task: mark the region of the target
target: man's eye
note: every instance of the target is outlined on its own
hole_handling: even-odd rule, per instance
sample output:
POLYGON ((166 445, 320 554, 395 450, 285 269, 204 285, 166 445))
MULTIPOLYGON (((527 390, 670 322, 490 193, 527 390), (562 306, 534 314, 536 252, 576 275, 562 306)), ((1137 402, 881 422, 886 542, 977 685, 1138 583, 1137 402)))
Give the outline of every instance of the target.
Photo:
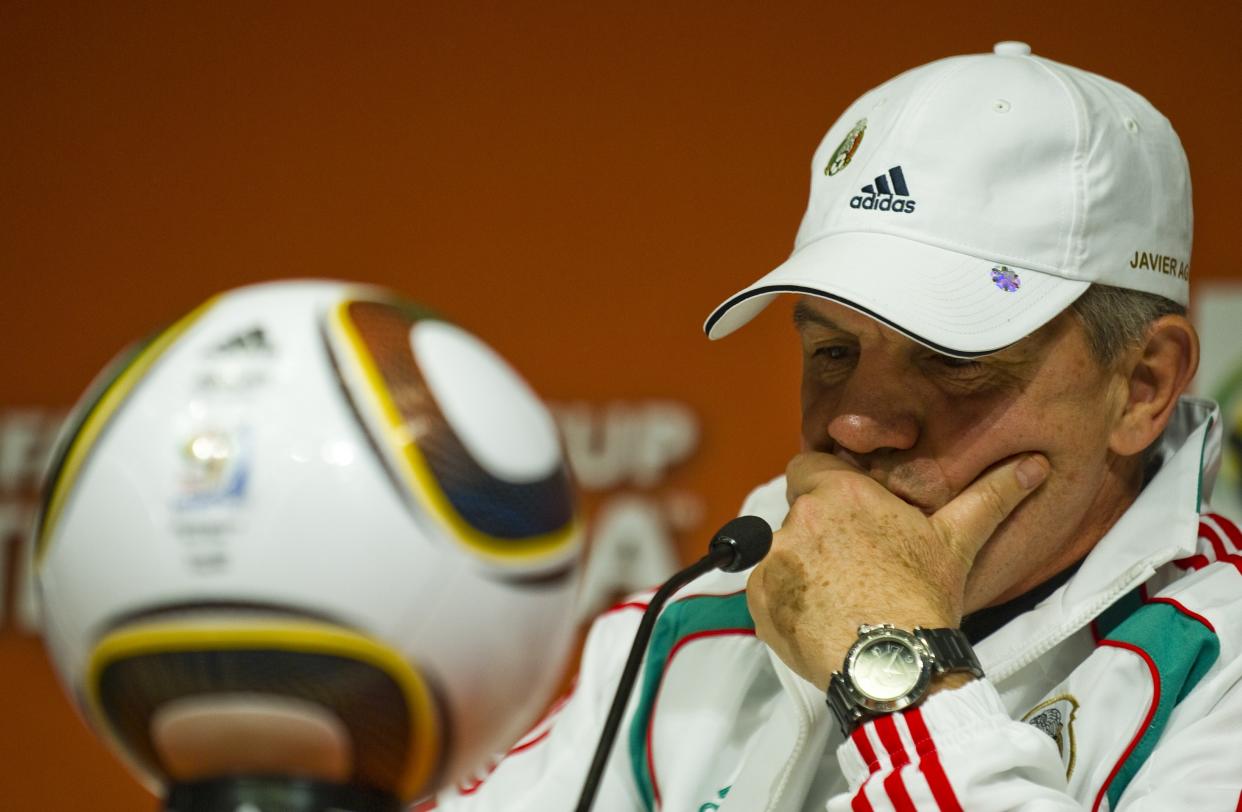
POLYGON ((819 358, 830 360, 842 360, 848 358, 852 352, 852 348, 844 345, 829 345, 817 347, 814 351, 814 355, 819 358))
POLYGON ((934 358, 935 369, 947 380, 962 382, 974 382, 983 378, 987 372, 987 368, 985 364, 977 360, 957 358, 937 354, 934 358))
POLYGON ((978 360, 959 358, 937 354, 936 359, 939 364, 947 368, 955 370, 974 370, 982 368, 982 364, 978 360))

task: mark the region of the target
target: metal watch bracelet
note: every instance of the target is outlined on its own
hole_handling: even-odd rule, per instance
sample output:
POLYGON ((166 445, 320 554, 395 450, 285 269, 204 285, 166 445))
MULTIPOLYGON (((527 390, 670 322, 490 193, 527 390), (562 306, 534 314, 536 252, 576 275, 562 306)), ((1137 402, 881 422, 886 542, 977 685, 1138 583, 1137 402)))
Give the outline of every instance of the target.
POLYGON ((924 642, 932 656, 936 674, 963 672, 969 673, 978 678, 982 678, 984 674, 978 659, 965 635, 959 628, 929 628, 916 627, 913 634, 924 642))
MULTIPOLYGON (((940 628, 930 629, 916 626, 913 632, 904 634, 914 637, 928 655, 925 659, 927 670, 932 677, 950 673, 969 673, 978 679, 984 676, 982 668, 966 636, 959 628, 940 628)), ((852 700, 852 687, 843 670, 832 673, 826 695, 826 702, 838 721, 845 736, 849 736, 858 725, 872 718, 899 710, 880 710, 866 707, 852 700)), ((928 685, 926 678, 917 696, 912 696, 909 706, 920 702, 925 698, 928 685)), ((860 636, 865 630, 881 628, 864 626, 860 630, 860 636)))

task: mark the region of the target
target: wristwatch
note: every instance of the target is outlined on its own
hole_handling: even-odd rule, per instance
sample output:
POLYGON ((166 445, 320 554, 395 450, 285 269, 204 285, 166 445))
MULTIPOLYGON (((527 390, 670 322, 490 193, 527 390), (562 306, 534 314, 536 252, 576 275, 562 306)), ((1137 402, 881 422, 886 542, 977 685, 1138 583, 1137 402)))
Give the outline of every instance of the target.
POLYGON ((843 669, 832 674, 827 690, 827 704, 837 718, 847 738, 856 726, 871 718, 902 710, 919 702, 926 694, 933 676, 951 672, 968 672, 981 679, 983 672, 965 634, 959 629, 947 628, 929 629, 916 627, 912 633, 888 624, 859 626, 859 638, 847 653, 843 669))

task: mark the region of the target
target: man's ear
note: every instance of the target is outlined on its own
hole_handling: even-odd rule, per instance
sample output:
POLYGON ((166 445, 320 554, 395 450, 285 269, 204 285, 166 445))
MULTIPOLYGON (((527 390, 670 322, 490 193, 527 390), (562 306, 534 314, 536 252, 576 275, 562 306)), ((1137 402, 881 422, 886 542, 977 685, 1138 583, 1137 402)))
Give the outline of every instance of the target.
POLYGON ((1128 456, 1140 453, 1156 440, 1163 431, 1175 408, 1179 397, 1187 387, 1197 368, 1199 359, 1199 340, 1196 330, 1186 317, 1178 315, 1166 315, 1156 320, 1150 325, 1143 345, 1126 354, 1121 371, 1128 379, 1128 399, 1110 437, 1110 450, 1119 455, 1128 456))

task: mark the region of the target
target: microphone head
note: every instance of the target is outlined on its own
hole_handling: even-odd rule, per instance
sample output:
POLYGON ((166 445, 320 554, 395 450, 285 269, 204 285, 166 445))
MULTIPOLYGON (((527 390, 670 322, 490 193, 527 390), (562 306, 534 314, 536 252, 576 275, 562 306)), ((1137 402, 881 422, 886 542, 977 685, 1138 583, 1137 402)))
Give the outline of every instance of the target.
POLYGON ((751 515, 744 515, 733 519, 721 527, 710 543, 709 548, 709 556, 722 560, 718 568, 728 572, 738 572, 752 567, 765 557, 771 546, 773 531, 764 519, 751 515))

